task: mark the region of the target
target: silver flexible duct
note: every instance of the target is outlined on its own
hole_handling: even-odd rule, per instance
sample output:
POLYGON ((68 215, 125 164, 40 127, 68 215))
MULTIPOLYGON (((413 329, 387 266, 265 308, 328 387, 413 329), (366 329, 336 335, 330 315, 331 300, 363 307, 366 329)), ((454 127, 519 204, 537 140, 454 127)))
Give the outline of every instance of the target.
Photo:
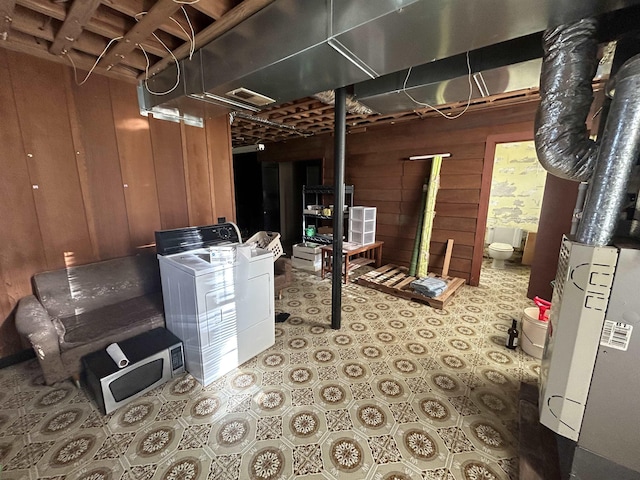
POLYGON ((586 126, 586 121, 593 99, 592 81, 597 69, 597 42, 596 37, 597 21, 593 19, 584 19, 572 24, 563 25, 547 30, 543 36, 544 52, 540 83, 540 102, 535 121, 535 143, 539 161, 548 172, 561 178, 578 181, 587 181, 591 175, 597 154, 597 146, 589 137, 586 126))
POLYGON ((615 77, 614 96, 606 121, 594 173, 591 180, 583 214, 577 233, 576 241, 590 245, 603 246, 609 244, 614 234, 626 193, 633 167, 640 154, 640 54, 625 62, 615 77))

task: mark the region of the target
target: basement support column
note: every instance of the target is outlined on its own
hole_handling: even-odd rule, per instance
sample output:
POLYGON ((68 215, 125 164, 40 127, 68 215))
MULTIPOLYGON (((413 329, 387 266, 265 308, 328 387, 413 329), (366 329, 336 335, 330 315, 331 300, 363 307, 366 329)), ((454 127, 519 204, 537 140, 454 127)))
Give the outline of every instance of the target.
POLYGON ((346 115, 346 89, 343 87, 335 90, 334 117, 334 197, 332 275, 332 302, 331 327, 336 330, 341 328, 341 303, 342 286, 343 240, 344 218, 343 211, 345 192, 344 178, 345 173, 346 115))

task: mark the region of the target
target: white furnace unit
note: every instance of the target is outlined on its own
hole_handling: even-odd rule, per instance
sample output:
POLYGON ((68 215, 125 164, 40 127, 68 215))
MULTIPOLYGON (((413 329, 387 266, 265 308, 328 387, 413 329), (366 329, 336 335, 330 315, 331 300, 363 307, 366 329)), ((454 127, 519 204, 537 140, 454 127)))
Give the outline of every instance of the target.
POLYGON ((241 244, 239 230, 235 224, 229 223, 156 232, 156 242, 161 275, 167 328, 183 341, 186 367, 187 371, 205 386, 274 344, 274 284, 273 255, 271 251, 241 244))
POLYGON ((574 450, 570 477, 585 480, 612 478, 628 480, 640 478, 640 456, 638 452, 640 425, 637 403, 640 393, 640 297, 638 285, 640 280, 640 246, 636 243, 618 243, 614 246, 596 247, 573 242, 565 237, 562 243, 550 318, 550 323, 541 367, 540 422, 572 443, 574 450))

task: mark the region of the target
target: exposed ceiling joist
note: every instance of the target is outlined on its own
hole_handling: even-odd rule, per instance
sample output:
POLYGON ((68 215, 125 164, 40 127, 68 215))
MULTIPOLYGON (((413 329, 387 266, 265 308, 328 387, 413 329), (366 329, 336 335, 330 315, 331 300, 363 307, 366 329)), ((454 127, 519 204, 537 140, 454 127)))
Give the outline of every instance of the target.
POLYGON ((13 14, 16 2, 15 0, 2 0, 0 3, 0 40, 6 40, 8 36, 12 21, 13 17, 13 14))
POLYGON ((138 23, 124 35, 124 36, 102 59, 102 68, 110 69, 115 65, 121 62, 123 58, 131 52, 146 38, 158 28, 158 24, 165 20, 179 9, 181 5, 171 0, 159 0, 145 15, 141 16, 138 23))
POLYGON ((214 20, 218 20, 221 18, 235 6, 235 2, 232 0, 200 0, 192 5, 192 7, 201 12, 214 19, 214 20))
MULTIPOLYGON (((99 7, 94 16, 86 25, 85 30, 102 36, 109 40, 126 34, 128 26, 134 21, 127 22, 125 18, 119 18, 104 12, 99 7)), ((60 4, 44 0, 17 0, 16 4, 42 14, 57 20, 63 21, 66 17, 66 13, 64 7, 60 4)), ((165 56, 167 52, 158 41, 152 37, 146 39, 142 44, 147 52, 157 56, 165 56)))
MULTIPOLYGON (((241 3, 232 9, 219 20, 203 30, 195 36, 195 48, 197 49, 228 31, 246 19, 272 2, 274 0, 245 0, 241 3)), ((166 56, 149 69, 149 76, 157 73, 170 64, 173 60, 172 56, 166 56)), ((186 58, 190 52, 191 44, 185 43, 172 52, 174 57, 179 60, 186 58)), ((144 74, 141 74, 138 79, 144 79, 144 74)))
MULTIPOLYGON (((15 32, 20 32, 38 39, 45 40, 50 43, 54 41, 57 21, 33 11, 18 6, 15 10, 12 26, 15 32)), ((74 44, 73 48, 78 52, 98 57, 106 46, 107 42, 102 36, 88 32, 84 32, 74 44)), ((129 55, 122 63, 128 66, 133 67, 137 70, 144 69, 146 64, 144 56, 141 52, 133 52, 135 55, 129 55)), ((67 59, 65 63, 69 63, 67 59)))
POLYGON ((57 55, 67 52, 69 46, 78 39, 84 28, 100 5, 101 0, 75 0, 72 4, 62 25, 58 31, 49 50, 52 54, 57 55))
MULTIPOLYGON (((148 8, 143 0, 129 0, 125 2, 114 2, 112 1, 108 4, 110 8, 134 18, 143 12, 146 12, 146 8, 148 8)), ((175 21, 168 19, 170 18, 165 19, 164 23, 160 24, 158 28, 163 31, 183 40, 188 40, 189 36, 183 29, 184 28, 188 33, 188 26, 183 23, 185 23, 178 15, 174 15, 173 17, 175 21), (183 27, 181 28, 176 22, 180 23, 183 27)))
MULTIPOLYGON (((43 41, 39 41, 35 37, 18 32, 13 31, 10 37, 2 43, 3 47, 15 51, 63 64, 67 66, 71 66, 70 60, 62 56, 52 56, 48 50, 49 42, 43 41)), ((67 53, 72 59, 77 68, 87 71, 91 68, 95 60, 90 56, 75 51, 67 53)), ((131 82, 132 78, 132 70, 122 66, 117 66, 105 74, 110 77, 131 82)))

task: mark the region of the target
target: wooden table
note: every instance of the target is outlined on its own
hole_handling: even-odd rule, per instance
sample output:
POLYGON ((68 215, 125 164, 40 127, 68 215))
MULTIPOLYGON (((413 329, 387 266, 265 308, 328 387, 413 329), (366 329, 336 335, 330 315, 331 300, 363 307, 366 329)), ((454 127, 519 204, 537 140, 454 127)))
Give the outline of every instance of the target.
MULTIPOLYGON (((352 270, 360 266, 374 263, 377 268, 381 266, 382 260, 382 251, 383 241, 379 241, 365 245, 356 244, 348 242, 343 242, 343 247, 342 252, 344 256, 343 278, 345 283, 347 283, 348 273, 352 270)), ((324 280, 325 272, 331 272, 332 268, 333 245, 326 245, 321 247, 322 258, 321 269, 321 276, 324 280)))

